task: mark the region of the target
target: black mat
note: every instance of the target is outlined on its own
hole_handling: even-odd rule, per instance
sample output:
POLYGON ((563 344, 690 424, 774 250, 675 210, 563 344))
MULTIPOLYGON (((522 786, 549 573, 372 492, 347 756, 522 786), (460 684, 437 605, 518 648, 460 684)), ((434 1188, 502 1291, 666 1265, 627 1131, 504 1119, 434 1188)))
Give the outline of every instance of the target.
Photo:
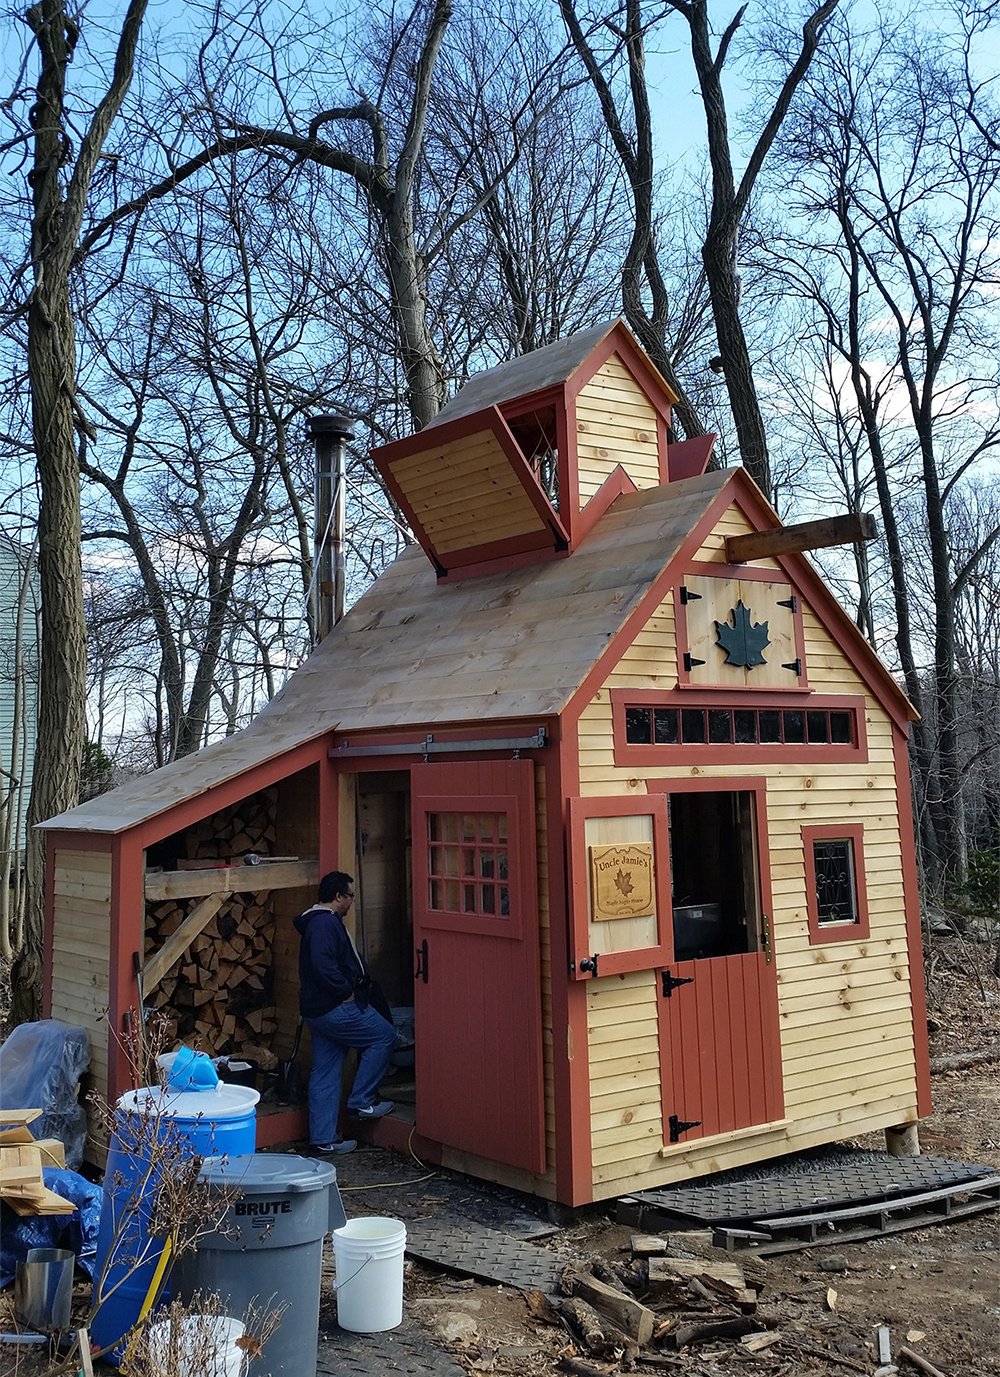
POLYGON ((697 1187, 681 1187, 634 1193, 630 1198, 690 1225, 705 1227, 729 1225, 736 1227, 765 1222, 769 1218, 900 1199, 906 1195, 925 1192, 966 1182, 971 1183, 994 1172, 990 1167, 931 1157, 896 1158, 888 1156, 879 1159, 847 1162, 797 1174, 719 1183, 697 1187))

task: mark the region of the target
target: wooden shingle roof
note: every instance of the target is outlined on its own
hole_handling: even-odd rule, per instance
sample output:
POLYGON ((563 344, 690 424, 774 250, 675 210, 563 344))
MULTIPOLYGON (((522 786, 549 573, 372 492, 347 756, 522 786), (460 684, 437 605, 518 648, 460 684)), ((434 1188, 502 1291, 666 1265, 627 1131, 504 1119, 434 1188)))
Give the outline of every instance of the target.
POLYGON ((517 357, 471 377, 450 402, 446 404, 425 430, 544 389, 565 383, 611 331, 623 322, 613 319, 517 357))
POLYGON ((551 716, 562 709, 734 473, 719 471, 620 497, 569 558, 442 585, 421 548, 411 546, 383 574, 244 731, 98 797, 42 824, 45 828, 119 833, 324 733, 551 716))

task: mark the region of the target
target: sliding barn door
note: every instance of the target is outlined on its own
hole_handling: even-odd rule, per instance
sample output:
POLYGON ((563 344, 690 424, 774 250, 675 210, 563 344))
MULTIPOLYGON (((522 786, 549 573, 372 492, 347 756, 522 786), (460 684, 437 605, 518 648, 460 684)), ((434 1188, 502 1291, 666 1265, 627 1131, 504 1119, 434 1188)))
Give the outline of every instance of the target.
POLYGON ((533 766, 529 760, 414 765, 411 771, 414 906, 417 1129, 428 1138, 482 1157, 540 1173, 545 1169, 544 1116, 533 766))

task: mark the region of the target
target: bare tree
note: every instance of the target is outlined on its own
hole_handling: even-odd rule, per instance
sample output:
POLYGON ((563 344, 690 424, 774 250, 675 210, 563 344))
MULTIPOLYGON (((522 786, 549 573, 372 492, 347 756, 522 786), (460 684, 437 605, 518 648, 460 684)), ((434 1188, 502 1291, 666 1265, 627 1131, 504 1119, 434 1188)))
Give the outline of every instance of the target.
MULTIPOLYGON (((655 348, 654 335, 662 335, 670 316, 652 231, 654 179, 651 130, 643 51, 647 30, 663 17, 664 10, 679 13, 688 23, 691 51, 705 113, 712 186, 710 213, 701 253, 715 323, 720 357, 743 465, 768 497, 772 487, 766 433, 755 389, 750 354, 740 314, 741 285, 737 254, 739 233, 762 168, 839 0, 824 0, 803 22, 798 53, 791 66, 781 57, 785 71, 738 183, 735 173, 722 76, 732 43, 748 9, 744 4, 727 25, 714 49, 707 0, 670 0, 649 19, 644 20, 640 0, 624 0, 624 18, 601 11, 587 21, 589 32, 610 31, 617 39, 626 60, 636 146, 628 138, 609 83, 573 0, 558 0, 564 20, 594 86, 630 182, 636 211, 636 234, 622 275, 627 316, 660 366, 663 344, 655 348), (642 300, 643 288, 651 295, 652 315, 647 318, 642 300), (640 264, 646 280, 639 283, 640 264)), ((689 427, 683 400, 677 411, 687 434, 703 432, 689 427)), ((676 391, 676 379, 667 374, 676 391)))
MULTIPOLYGON (((33 283, 27 298, 27 341, 34 445, 40 488, 38 556, 42 605, 39 728, 28 824, 58 814, 77 801, 85 727, 86 641, 80 556, 80 515, 76 436, 93 430, 79 406, 76 387, 75 329, 70 299, 70 273, 86 211, 91 182, 106 140, 129 89, 146 0, 131 0, 119 36, 111 77, 75 148, 69 126, 66 79, 80 30, 61 0, 40 0, 25 13, 36 43, 39 66, 29 124, 22 136, 32 152, 29 179, 32 200, 30 260, 33 283)), ((32 832, 28 842, 28 912, 25 943, 18 958, 13 985, 13 1013, 18 1021, 38 1017, 41 982, 44 868, 44 836, 32 832)))
POLYGON ((1000 526, 983 530, 981 541, 958 558, 949 535, 949 509, 967 475, 1000 445, 996 332, 992 304, 1000 273, 996 247, 1000 215, 1000 156, 968 112, 967 94, 946 46, 927 33, 885 27, 866 39, 852 34, 845 23, 812 70, 800 111, 786 128, 783 169, 795 171, 795 224, 809 231, 785 242, 783 256, 785 277, 799 282, 823 316, 829 339, 846 364, 876 484, 887 542, 899 658, 907 689, 924 720, 914 729, 914 761, 932 829, 926 856, 932 881, 963 876, 966 859, 955 612, 981 562, 1000 538, 1000 526), (914 579, 919 569, 901 525, 900 481, 919 490, 932 592, 933 622, 927 645, 933 664, 931 699, 921 667, 921 641, 914 627, 914 579), (877 339, 866 328, 866 319, 877 320, 877 339), (793 264, 821 262, 816 272, 793 264))

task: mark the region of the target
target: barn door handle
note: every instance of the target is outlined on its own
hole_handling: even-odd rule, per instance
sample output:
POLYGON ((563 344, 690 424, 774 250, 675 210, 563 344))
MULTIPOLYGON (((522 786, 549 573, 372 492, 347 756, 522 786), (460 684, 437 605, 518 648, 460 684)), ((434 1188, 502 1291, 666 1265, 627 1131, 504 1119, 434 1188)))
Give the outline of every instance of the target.
POLYGON ((414 975, 414 979, 422 979, 425 984, 428 980, 428 942, 425 938, 420 945, 416 949, 416 969, 414 975))

